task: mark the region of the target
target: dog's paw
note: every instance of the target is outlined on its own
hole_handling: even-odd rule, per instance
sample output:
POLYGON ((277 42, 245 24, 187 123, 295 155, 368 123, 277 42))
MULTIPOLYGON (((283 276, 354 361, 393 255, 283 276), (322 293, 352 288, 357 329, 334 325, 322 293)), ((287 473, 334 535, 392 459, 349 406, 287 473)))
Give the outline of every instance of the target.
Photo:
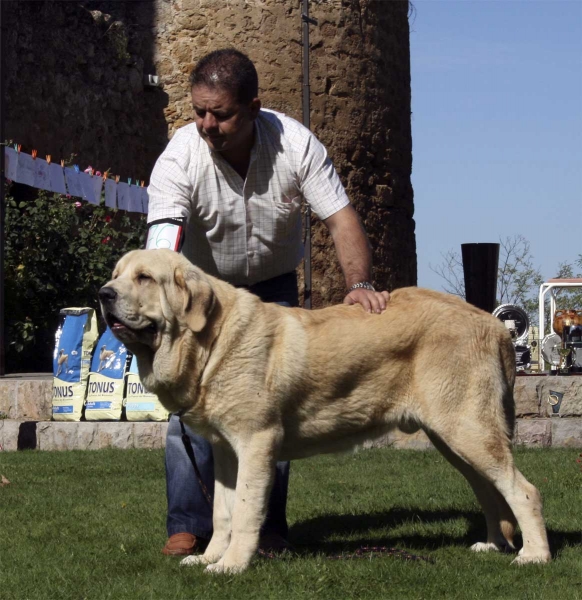
POLYGON ((474 552, 490 552, 492 551, 499 552, 500 548, 494 543, 490 542, 479 542, 474 544, 469 548, 474 552))
POLYGON ((246 567, 237 565, 232 565, 228 566, 223 563, 223 560, 213 564, 210 564, 206 567, 205 572, 215 574, 236 574, 244 571, 246 567))
POLYGON ((189 566, 193 566, 197 565, 208 564, 208 561, 204 559, 204 555, 191 555, 186 557, 180 561, 180 566, 184 567, 189 566))
POLYGON ((518 565, 547 563, 551 561, 551 556, 549 552, 547 553, 545 552, 540 554, 534 555, 526 555, 521 553, 512 561, 511 565, 518 565))

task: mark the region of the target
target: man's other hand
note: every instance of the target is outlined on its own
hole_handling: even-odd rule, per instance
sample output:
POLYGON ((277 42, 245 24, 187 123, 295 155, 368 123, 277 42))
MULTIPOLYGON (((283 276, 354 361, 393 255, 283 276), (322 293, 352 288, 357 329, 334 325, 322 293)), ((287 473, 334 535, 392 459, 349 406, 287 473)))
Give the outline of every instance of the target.
POLYGON ((390 299, 390 294, 386 291, 379 292, 369 290, 362 288, 361 288, 350 291, 344 299, 344 303, 349 305, 360 304, 367 312, 381 314, 386 308, 386 306, 390 299))

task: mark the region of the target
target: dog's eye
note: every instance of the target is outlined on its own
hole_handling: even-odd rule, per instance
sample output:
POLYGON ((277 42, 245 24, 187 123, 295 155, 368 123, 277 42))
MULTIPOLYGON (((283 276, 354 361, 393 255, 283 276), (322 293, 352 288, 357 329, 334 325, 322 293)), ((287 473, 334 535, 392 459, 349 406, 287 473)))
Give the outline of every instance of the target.
POLYGON ((141 283, 151 280, 152 278, 148 275, 144 273, 142 273, 137 276, 138 281, 141 283))

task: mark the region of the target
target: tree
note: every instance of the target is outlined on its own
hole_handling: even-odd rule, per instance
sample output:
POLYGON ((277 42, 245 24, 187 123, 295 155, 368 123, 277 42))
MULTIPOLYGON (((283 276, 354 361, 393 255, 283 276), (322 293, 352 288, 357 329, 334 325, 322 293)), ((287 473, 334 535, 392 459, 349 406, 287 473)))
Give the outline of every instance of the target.
MULTIPOLYGON (((556 291, 556 309, 575 309, 582 310, 582 288, 563 288, 556 291)), ((566 279, 577 278, 582 278, 582 254, 580 254, 576 260, 574 265, 564 262, 559 264, 558 271, 556 278, 566 279)))

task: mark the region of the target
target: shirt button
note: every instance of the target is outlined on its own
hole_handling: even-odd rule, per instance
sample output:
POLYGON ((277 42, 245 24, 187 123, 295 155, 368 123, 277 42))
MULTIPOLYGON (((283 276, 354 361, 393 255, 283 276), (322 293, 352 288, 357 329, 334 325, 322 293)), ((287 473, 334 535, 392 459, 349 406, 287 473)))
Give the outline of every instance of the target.
POLYGON ((247 254, 248 257, 251 258, 255 255, 255 252, 253 251, 248 251, 247 254))

